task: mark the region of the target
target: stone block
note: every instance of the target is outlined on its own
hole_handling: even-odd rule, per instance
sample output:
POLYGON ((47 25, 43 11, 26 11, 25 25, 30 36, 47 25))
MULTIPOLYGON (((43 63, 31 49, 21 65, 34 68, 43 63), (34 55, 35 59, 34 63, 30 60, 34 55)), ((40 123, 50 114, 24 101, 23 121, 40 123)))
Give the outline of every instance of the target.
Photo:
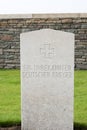
POLYGON ((43 30, 34 31, 21 34, 21 64, 21 77, 22 89, 21 87, 22 97, 22 130, 73 130, 73 92, 74 78, 73 80, 74 74, 74 35, 70 33, 67 33, 62 31, 58 31, 50 29, 41 29, 43 30))
POLYGON ((0 53, 2 56, 3 52, 3 49, 0 49, 0 53))

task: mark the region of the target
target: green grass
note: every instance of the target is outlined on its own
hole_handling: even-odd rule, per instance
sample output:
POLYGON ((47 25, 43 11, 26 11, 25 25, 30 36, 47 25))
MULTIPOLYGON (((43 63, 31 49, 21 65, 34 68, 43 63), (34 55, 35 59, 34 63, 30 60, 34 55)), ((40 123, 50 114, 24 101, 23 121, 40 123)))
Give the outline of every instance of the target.
POLYGON ((19 124, 21 119, 20 112, 20 75, 19 77, 20 73, 19 70, 0 70, 0 123, 1 127, 3 125, 18 124, 19 124))
POLYGON ((87 71, 83 70, 85 71, 75 71, 75 89, 74 87, 75 92, 74 97, 75 97, 74 102, 74 118, 75 124, 76 124, 80 125, 78 124, 86 126, 85 125, 87 126, 87 71))
MULTIPOLYGON (((20 99, 20 95, 21 97, 20 90, 20 71, 18 70, 0 70, 0 126, 6 126, 15 124, 20 124, 21 120, 21 116, 20 99)), ((75 89, 74 110, 74 121, 77 126, 82 126, 80 125, 87 126, 87 71, 75 71, 75 89)))

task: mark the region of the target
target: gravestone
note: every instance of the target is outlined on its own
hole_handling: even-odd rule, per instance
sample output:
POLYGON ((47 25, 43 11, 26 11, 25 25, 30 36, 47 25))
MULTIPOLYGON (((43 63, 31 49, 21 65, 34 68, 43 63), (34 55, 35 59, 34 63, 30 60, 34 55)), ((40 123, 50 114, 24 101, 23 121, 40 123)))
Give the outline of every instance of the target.
POLYGON ((63 32, 50 29, 41 29, 43 30, 31 31, 33 32, 22 33, 20 38, 21 42, 21 82, 22 88, 21 86, 22 106, 22 130, 73 130, 73 101, 74 71, 74 35, 71 33, 63 32))

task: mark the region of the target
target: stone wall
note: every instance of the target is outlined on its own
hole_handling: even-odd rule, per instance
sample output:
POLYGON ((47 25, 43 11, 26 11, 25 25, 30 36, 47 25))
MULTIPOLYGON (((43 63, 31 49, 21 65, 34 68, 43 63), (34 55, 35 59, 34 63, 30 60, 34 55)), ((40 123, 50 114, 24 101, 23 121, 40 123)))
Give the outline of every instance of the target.
POLYGON ((5 18, 0 18, 0 68, 19 68, 20 66, 20 33, 30 31, 36 30, 44 28, 49 28, 57 30, 63 30, 61 31, 71 32, 75 34, 75 68, 78 69, 87 69, 87 19, 86 15, 85 17, 80 16, 80 18, 77 14, 77 17, 72 16, 74 17, 67 16, 67 17, 63 15, 63 17, 48 17, 50 18, 45 17, 39 18, 40 17, 24 18, 9 18, 3 19, 5 18))

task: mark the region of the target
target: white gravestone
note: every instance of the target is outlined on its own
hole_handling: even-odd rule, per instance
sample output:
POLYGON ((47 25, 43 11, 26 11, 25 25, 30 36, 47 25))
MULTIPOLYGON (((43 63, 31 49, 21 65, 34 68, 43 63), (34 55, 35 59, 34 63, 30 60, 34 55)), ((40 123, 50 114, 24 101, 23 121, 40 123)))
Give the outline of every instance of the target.
POLYGON ((43 29, 41 30, 24 33, 21 34, 21 81, 22 89, 21 87, 22 105, 22 130, 73 130, 73 96, 74 76, 74 34, 50 29, 43 29))

